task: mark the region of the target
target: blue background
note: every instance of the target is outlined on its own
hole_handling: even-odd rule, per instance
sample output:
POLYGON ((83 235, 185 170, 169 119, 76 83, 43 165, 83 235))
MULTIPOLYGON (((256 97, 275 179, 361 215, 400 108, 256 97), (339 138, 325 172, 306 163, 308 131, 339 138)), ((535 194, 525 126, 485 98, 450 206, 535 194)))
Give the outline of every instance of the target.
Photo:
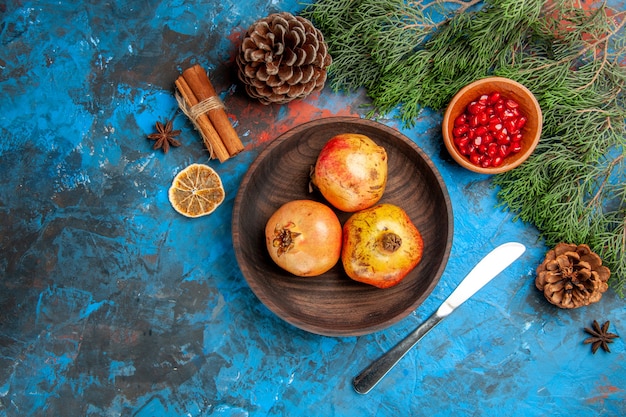
POLYGON ((331 416, 626 415, 626 380, 624 338, 624 301, 609 290, 597 304, 567 312, 548 304, 534 286, 535 270, 547 250, 534 227, 513 220, 513 214, 499 209, 488 177, 463 170, 450 159, 441 143, 441 113, 425 110, 413 128, 404 128, 391 115, 378 121, 401 131, 429 154, 446 182, 454 210, 454 239, 450 260, 438 286, 415 312, 386 330, 364 336, 333 338, 308 333, 283 322, 256 299, 240 272, 233 252, 230 225, 233 202, 242 176, 264 145, 297 124, 323 117, 344 116, 364 117, 365 93, 339 94, 329 90, 283 106, 264 106, 248 98, 237 81, 234 60, 239 40, 251 22, 277 11, 300 12, 304 4, 298 1, 179 0, 88 2, 41 1, 0 1, 0 416, 331 416), (524 256, 427 335, 372 392, 364 396, 354 393, 350 382, 357 373, 427 318, 444 300, 476 262, 493 247, 513 239, 528 246, 524 256), (195 130, 177 108, 172 87, 179 73, 197 62, 206 69, 247 149, 223 164, 209 158, 195 130), (207 163, 220 173, 227 195, 225 202, 210 216, 190 220, 173 211, 166 192, 177 171, 194 162, 207 163), (154 131, 154 123, 172 118, 184 145, 165 154, 152 150, 146 135, 154 131), (610 345, 612 353, 592 353, 583 330, 594 320, 611 320, 610 330, 621 337, 610 345))

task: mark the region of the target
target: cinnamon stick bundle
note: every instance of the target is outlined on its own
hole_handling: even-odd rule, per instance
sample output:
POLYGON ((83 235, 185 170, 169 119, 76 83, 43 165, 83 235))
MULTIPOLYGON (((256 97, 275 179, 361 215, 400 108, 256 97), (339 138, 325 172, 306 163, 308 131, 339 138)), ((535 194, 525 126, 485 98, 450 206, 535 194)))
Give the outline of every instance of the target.
POLYGON ((182 110, 190 118, 201 135, 206 146, 212 157, 217 157, 221 163, 242 151, 245 148, 227 116, 223 105, 209 79, 205 70, 198 64, 182 72, 175 83, 184 103, 178 102, 182 110))

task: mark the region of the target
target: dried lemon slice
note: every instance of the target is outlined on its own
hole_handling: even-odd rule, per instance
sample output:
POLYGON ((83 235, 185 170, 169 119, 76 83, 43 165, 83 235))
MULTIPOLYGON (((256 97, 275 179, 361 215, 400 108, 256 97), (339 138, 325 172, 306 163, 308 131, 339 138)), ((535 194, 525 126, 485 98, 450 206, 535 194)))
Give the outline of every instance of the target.
POLYGON ((192 164, 185 168, 176 175, 169 190, 168 198, 170 202, 176 211, 185 216, 194 218, 212 213, 223 201, 225 197, 225 191, 221 180, 219 176, 211 167, 201 164, 192 164))

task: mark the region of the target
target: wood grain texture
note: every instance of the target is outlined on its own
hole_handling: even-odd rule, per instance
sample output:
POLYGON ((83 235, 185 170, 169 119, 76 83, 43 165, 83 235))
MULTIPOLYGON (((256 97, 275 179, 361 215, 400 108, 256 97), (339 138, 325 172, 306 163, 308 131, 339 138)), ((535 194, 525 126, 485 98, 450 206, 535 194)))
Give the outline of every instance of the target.
MULTIPOLYGON (((333 117, 313 121, 294 128, 273 141, 262 151, 244 176, 234 203, 232 223, 234 248, 241 271, 255 295, 273 312, 292 325, 313 333, 334 336, 360 335, 380 330, 395 323, 413 311, 430 293, 438 282, 445 268, 452 244, 453 226, 452 210, 446 187, 435 166, 416 144, 394 129, 373 121, 356 118, 333 117), (345 273, 340 262, 328 272, 318 277, 296 277, 275 265, 266 250, 264 236, 265 225, 272 213, 287 201, 305 198, 326 202, 317 191, 309 193, 309 173, 321 149, 330 138, 339 133, 358 133, 366 135, 385 148, 388 154, 388 183, 381 202, 396 204, 404 209, 421 232, 424 242, 424 254, 420 263, 399 285, 386 289, 380 289, 351 280, 345 273)), ((335 210, 342 224, 351 214, 335 210)))

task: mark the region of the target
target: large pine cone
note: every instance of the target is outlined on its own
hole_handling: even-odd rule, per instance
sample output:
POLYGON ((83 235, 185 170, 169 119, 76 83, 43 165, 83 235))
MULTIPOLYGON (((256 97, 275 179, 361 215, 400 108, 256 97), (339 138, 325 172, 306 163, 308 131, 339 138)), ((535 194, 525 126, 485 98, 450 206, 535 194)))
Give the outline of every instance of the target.
POLYGON ((253 23, 245 35, 238 55, 236 59, 239 79, 244 83, 248 95, 259 100, 264 104, 278 103, 283 104, 295 99, 303 98, 311 93, 322 89, 327 77, 326 69, 332 61, 322 34, 308 19, 285 12, 270 15, 253 23))
POLYGON ((547 252, 545 259, 537 269, 537 274, 535 282, 537 288, 544 293, 545 298, 551 303, 561 308, 575 308, 588 305, 599 301, 604 293, 608 288, 607 282, 610 275, 610 269, 602 265, 602 260, 598 255, 590 250, 589 246, 583 244, 579 245, 563 243, 559 243, 555 248, 547 252))

